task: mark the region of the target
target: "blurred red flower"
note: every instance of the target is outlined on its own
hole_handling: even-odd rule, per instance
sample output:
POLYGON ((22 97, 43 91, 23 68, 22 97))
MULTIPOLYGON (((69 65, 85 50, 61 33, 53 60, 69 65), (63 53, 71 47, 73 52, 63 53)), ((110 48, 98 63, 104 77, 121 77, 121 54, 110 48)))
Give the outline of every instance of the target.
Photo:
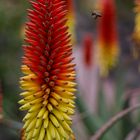
POLYGON ((99 32, 98 33, 98 38, 97 42, 98 48, 98 54, 99 66, 101 75, 105 75, 104 76, 108 74, 109 69, 113 67, 116 63, 118 58, 119 52, 118 39, 117 35, 116 18, 115 4, 113 0, 101 0, 100 3, 101 12, 102 16, 99 21, 98 28, 99 32))

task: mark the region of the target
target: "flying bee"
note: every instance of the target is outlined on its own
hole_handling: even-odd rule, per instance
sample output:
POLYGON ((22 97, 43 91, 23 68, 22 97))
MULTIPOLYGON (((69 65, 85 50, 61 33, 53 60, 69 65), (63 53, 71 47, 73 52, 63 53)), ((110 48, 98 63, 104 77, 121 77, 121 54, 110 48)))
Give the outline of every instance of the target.
POLYGON ((98 11, 93 11, 91 14, 91 15, 95 20, 99 17, 102 17, 101 13, 97 12, 98 11))

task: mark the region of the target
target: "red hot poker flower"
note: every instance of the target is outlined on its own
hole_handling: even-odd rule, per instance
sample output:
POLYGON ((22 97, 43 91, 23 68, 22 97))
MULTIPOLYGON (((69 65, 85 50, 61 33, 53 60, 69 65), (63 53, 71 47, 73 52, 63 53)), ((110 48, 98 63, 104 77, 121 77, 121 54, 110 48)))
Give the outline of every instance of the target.
POLYGON ((119 54, 119 50, 117 37, 116 20, 115 9, 115 5, 113 0, 101 0, 100 6, 101 4, 101 9, 102 17, 100 18, 99 25, 98 24, 99 29, 98 42, 97 41, 98 47, 99 63, 100 71, 101 75, 107 75, 110 68, 114 66, 116 64, 117 58, 119 54))
POLYGON ((28 110, 23 120, 24 124, 23 128, 22 139, 28 140, 32 139, 37 140, 50 140, 55 139, 59 140, 68 139, 73 135, 72 129, 70 128, 71 122, 72 124, 71 116, 74 112, 75 103, 74 102, 74 93, 76 89, 74 88, 76 84, 74 81, 75 79, 75 71, 74 66, 76 65, 72 63, 73 58, 72 55, 72 47, 70 44, 70 36, 68 32, 68 28, 66 24, 67 19, 65 17, 67 12, 65 2, 61 0, 38 0, 34 1, 30 1, 32 8, 28 10, 28 17, 29 21, 26 23, 26 27, 25 36, 26 36, 25 43, 26 45, 23 46, 24 51, 23 64, 21 67, 22 71, 25 75, 20 80, 21 87, 24 91, 20 95, 24 98, 18 102, 22 105, 20 108, 22 110, 28 110))
POLYGON ((94 53, 94 52, 93 48, 94 50, 93 46, 93 39, 91 34, 86 34, 83 40, 83 45, 84 49, 83 47, 84 51, 83 49, 84 56, 82 57, 84 57, 85 65, 89 67, 92 65, 92 61, 94 53))

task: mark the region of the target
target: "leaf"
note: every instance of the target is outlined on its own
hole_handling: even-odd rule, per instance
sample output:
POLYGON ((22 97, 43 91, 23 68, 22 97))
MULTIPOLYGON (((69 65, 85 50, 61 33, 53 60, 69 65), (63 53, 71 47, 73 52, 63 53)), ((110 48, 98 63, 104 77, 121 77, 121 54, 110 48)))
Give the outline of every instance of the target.
MULTIPOLYGON (((134 126, 131 115, 132 114, 128 114, 128 115, 124 117, 121 121, 121 125, 122 135, 122 139, 124 139, 131 130, 132 132, 132 130, 134 126)), ((130 101, 131 97, 130 93, 124 101, 123 107, 123 111, 124 110, 130 107, 130 101)))
POLYGON ((98 116, 101 116, 102 120, 106 121, 105 120, 109 117, 109 112, 107 112, 108 110, 107 109, 106 100, 105 102, 105 97, 102 84, 102 81, 100 80, 99 86, 100 84, 98 94, 98 106, 97 104, 98 110, 98 116))
MULTIPOLYGON (((81 118, 84 124, 86 129, 87 129, 87 133, 90 135, 93 135, 103 123, 104 122, 101 118, 101 117, 95 115, 90 113, 87 108, 87 107, 79 93, 77 93, 76 104, 76 106, 78 110, 81 114, 84 114, 84 117, 81 118)), ((117 140, 112 133, 111 131, 110 133, 109 133, 105 136, 103 140, 108 140, 110 139, 117 140)))
POLYGON ((85 125, 87 130, 90 135, 94 133, 98 127, 99 125, 97 121, 93 119, 93 118, 89 112, 82 98, 79 94, 78 92, 76 100, 76 105, 79 112, 83 114, 83 113, 87 115, 84 116, 87 116, 82 118, 83 122, 85 125))

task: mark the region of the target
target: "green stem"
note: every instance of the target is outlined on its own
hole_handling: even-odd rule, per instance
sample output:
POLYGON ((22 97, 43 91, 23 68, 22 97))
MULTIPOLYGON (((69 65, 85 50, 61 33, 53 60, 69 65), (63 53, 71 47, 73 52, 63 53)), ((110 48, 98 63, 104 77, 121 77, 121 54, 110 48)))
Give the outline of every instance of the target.
POLYGON ((111 129, 113 125, 114 126, 118 121, 124 117, 129 113, 139 108, 140 108, 140 104, 137 104, 137 105, 130 107, 120 112, 109 120, 109 121, 102 126, 91 139, 92 140, 100 140, 107 131, 110 130, 110 127, 111 129))

